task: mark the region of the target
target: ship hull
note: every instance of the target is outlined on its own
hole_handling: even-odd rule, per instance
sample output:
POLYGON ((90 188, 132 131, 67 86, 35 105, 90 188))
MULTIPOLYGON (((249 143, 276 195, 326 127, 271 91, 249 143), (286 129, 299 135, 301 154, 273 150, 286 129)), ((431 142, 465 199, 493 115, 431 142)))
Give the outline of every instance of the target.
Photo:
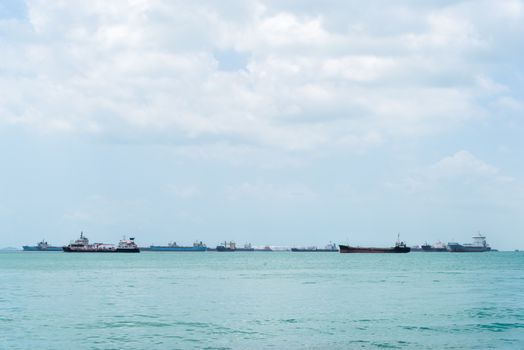
POLYGON ((237 250, 235 249, 219 246, 217 246, 216 249, 217 252, 234 252, 237 250))
POLYGON ((152 246, 147 250, 151 251, 164 252, 203 252, 207 250, 207 248, 205 247, 185 247, 181 246, 177 247, 161 246, 152 246))
POLYGON ((291 248, 291 251, 294 252, 338 252, 338 250, 334 249, 311 249, 295 248, 291 248))
POLYGON ((141 249, 137 248, 125 249, 120 248, 114 249, 73 249, 67 246, 62 248, 64 252, 73 253, 139 253, 141 249))
POLYGON ((463 253, 472 252, 484 252, 491 251, 491 247, 479 246, 470 246, 459 244, 448 244, 448 248, 450 252, 465 252, 463 253))
POLYGON ((116 249, 116 253, 140 253, 140 249, 138 247, 136 248, 118 248, 116 249))
POLYGON ((23 250, 26 251, 62 251, 62 247, 48 247, 44 249, 36 246, 23 246, 23 250))
POLYGON ((340 251, 340 253, 408 253, 412 250, 411 249, 410 247, 398 247, 386 248, 364 247, 355 247, 344 245, 339 245, 340 251))
POLYGON ((447 252, 448 250, 447 248, 441 247, 443 248, 427 247, 422 247, 421 251, 426 252, 447 252))

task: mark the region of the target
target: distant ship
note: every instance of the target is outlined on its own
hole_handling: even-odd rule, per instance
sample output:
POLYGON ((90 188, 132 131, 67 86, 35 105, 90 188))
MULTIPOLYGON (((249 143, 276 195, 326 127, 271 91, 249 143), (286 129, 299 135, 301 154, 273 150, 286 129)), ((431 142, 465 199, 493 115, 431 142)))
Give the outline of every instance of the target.
POLYGON ((409 253, 411 250, 411 248, 406 246, 405 242, 397 241, 394 247, 387 248, 365 247, 357 247, 346 245, 339 245, 340 253, 409 253))
POLYGON ((237 250, 235 242, 231 241, 229 243, 225 242, 224 243, 217 246, 216 249, 217 252, 233 252, 237 250))
POLYGON ((72 243, 62 248, 64 252, 79 253, 139 253, 140 249, 139 248, 134 241, 134 238, 124 239, 120 240, 117 246, 110 244, 96 243, 90 244, 88 238, 83 235, 83 232, 81 232, 80 238, 76 240, 72 243))
POLYGON ((35 246, 23 246, 23 250, 26 251, 62 251, 62 247, 49 245, 47 241, 43 240, 42 240, 35 246))
POLYGON ((301 248, 291 248, 292 253, 293 252, 338 252, 337 244, 331 243, 327 245, 326 244, 325 248, 317 248, 316 246, 301 248))
POLYGON ((430 245, 426 242, 425 244, 421 246, 421 250, 425 252, 446 252, 448 251, 448 247, 443 243, 439 241, 432 245, 430 245))
POLYGON ((207 248, 205 244, 201 241, 198 242, 198 241, 193 244, 193 246, 180 246, 175 242, 171 243, 166 246, 150 246, 147 250, 151 251, 155 251, 178 252, 202 252, 207 250, 207 248))
POLYGON ((271 252, 274 250, 269 246, 265 246, 262 248, 254 248, 254 251, 259 252, 271 252))
POLYGON ((245 246, 240 248, 236 247, 236 251, 252 252, 255 251, 255 247, 254 249, 250 243, 248 243, 244 245, 245 246))
POLYGON ((449 242, 447 246, 448 246, 449 251, 454 252, 481 252, 492 251, 492 248, 488 245, 486 241, 486 237, 479 233, 477 236, 473 236, 473 243, 460 244, 455 242, 449 242))

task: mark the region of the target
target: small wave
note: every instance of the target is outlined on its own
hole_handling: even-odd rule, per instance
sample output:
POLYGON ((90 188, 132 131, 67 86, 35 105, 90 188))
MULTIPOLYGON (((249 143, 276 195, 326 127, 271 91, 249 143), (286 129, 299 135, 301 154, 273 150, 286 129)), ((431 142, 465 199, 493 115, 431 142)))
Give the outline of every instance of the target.
POLYGON ((496 322, 492 323, 486 324, 481 324, 477 325, 478 328, 494 332, 501 332, 514 329, 520 329, 524 328, 524 323, 507 323, 496 322))
POLYGON ((173 325, 171 323, 156 321, 115 321, 113 322, 100 322, 97 327, 79 327, 82 328, 131 328, 150 327, 154 328, 165 327, 169 327, 173 325))
POLYGON ((392 343, 384 342, 386 343, 379 343, 375 342, 370 344, 378 348, 396 349, 401 349, 402 347, 401 345, 392 343))
POLYGON ((298 320, 296 319, 290 318, 292 319, 284 319, 280 321, 283 323, 298 323, 298 320))
POLYGON ((433 331, 437 329, 435 329, 430 327, 420 326, 401 326, 402 329, 408 330, 425 331, 433 331))

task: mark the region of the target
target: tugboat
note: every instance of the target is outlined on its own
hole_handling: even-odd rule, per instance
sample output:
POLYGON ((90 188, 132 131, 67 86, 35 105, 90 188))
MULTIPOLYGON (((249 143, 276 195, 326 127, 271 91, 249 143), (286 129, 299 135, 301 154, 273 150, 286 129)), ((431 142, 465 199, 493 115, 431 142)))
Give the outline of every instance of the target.
POLYGON ((116 247, 112 244, 96 243, 90 244, 88 238, 83 235, 83 232, 81 232, 80 238, 76 240, 72 243, 62 248, 64 252, 81 253, 139 253, 140 249, 134 241, 134 238, 122 239, 116 247))
POLYGON ((202 252, 207 250, 207 248, 205 244, 201 241, 198 241, 193 244, 193 246, 179 246, 176 242, 170 243, 166 246, 150 246, 148 250, 151 251, 157 251, 180 252, 202 252))
POLYGON ((62 247, 49 245, 47 241, 43 240, 39 242, 38 242, 36 246, 23 246, 23 250, 26 251, 62 251, 62 247))
POLYGON ((394 247, 387 248, 365 247, 357 247, 346 245, 339 245, 340 253, 409 253, 411 250, 411 248, 406 246, 406 244, 398 239, 394 247))
POLYGON ((323 248, 317 248, 316 246, 301 248, 291 248, 292 253, 293 252, 338 252, 338 250, 337 245, 333 243, 330 243, 323 248))
POLYGON ((479 233, 477 236, 473 236, 473 243, 460 244, 455 242, 449 242, 447 246, 449 251, 454 252, 484 252, 493 250, 486 241, 486 236, 484 236, 479 233))

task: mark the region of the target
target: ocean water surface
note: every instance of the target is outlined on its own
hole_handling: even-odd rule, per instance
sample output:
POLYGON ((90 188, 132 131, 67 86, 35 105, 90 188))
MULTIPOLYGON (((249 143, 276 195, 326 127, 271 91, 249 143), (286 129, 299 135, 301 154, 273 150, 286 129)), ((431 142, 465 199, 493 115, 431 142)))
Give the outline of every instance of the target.
POLYGON ((449 253, 367 254, 267 252, 201 253, 70 254, 55 252, 0 252, 0 349, 305 349, 353 349, 357 348, 426 349, 524 349, 524 253, 504 252, 453 254, 449 253))

